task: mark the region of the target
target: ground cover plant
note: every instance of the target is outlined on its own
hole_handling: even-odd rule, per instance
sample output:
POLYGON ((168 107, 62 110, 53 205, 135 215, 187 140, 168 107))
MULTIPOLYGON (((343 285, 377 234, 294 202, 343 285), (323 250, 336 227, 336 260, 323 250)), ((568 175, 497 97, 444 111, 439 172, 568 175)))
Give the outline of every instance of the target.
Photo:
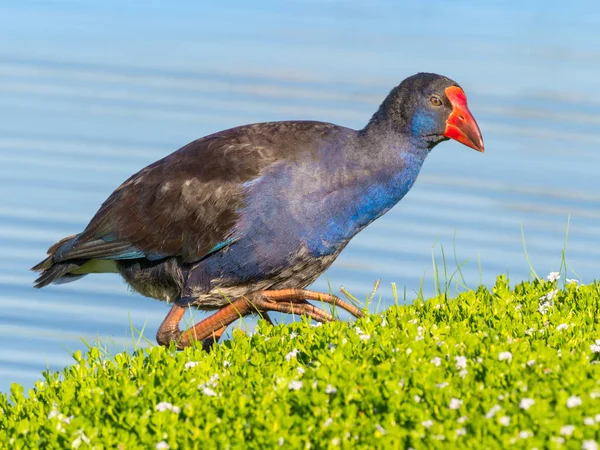
POLYGON ((451 297, 441 294, 426 301, 417 300, 411 305, 394 305, 386 311, 351 322, 335 322, 316 327, 305 321, 271 327, 261 322, 252 336, 239 332, 207 354, 198 345, 180 352, 156 346, 130 354, 105 355, 101 349, 93 346, 86 355, 75 353, 75 363, 60 373, 47 373, 25 397, 22 386, 14 385, 10 394, 0 396, 0 448, 108 448, 112 449, 255 448, 370 448, 571 448, 596 449, 600 440, 600 284, 582 285, 550 273, 549 278, 525 282, 511 288, 506 277, 500 276, 492 290, 482 287, 451 297))

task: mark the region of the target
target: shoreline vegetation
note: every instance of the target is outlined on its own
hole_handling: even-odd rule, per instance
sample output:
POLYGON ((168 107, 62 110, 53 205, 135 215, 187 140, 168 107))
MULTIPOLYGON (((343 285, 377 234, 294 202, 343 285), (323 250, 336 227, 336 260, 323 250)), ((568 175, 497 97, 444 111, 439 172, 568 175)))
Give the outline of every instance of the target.
POLYGON ((247 449, 398 448, 565 448, 598 449, 600 437, 600 283, 581 285, 573 280, 561 280, 557 272, 511 288, 506 276, 500 276, 491 290, 482 286, 450 298, 444 294, 408 305, 395 305, 383 312, 349 322, 342 321, 316 326, 305 321, 271 327, 262 321, 251 335, 236 329, 231 338, 205 353, 199 344, 180 352, 158 346, 110 356, 102 347, 91 346, 86 355, 76 351, 73 364, 60 373, 46 373, 25 396, 23 387, 14 384, 9 394, 0 394, 0 448, 97 448, 126 449, 243 448, 247 449))

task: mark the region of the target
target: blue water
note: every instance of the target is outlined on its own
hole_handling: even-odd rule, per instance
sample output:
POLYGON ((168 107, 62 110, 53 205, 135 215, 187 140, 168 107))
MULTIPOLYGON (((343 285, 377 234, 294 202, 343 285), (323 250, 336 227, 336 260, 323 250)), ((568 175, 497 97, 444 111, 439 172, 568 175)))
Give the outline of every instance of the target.
POLYGON ((58 370, 71 362, 70 352, 97 338, 113 349, 132 348, 131 325, 152 339, 168 308, 163 304, 131 293, 116 275, 90 276, 74 284, 33 290, 34 274, 28 271, 57 239, 81 231, 104 199, 129 175, 199 136, 244 123, 297 118, 323 120, 361 128, 389 90, 402 79, 418 71, 433 71, 452 77, 464 87, 485 139, 486 153, 482 155, 456 143, 444 143, 434 150, 413 190, 398 206, 359 235, 314 288, 337 291, 342 285, 363 299, 380 277, 383 306, 391 301, 391 282, 396 282, 402 297, 411 302, 422 283, 425 296, 433 293, 432 251, 440 264, 443 246, 450 274, 462 262, 466 286, 491 285, 498 274, 507 272, 515 282, 531 276, 520 233, 523 227, 530 259, 540 275, 559 269, 567 222, 570 216, 567 261, 585 283, 597 278, 600 259, 600 91, 597 86, 600 66, 599 4, 591 1, 576 7, 539 1, 516 2, 431 2, 283 1, 229 2, 227 8, 195 2, 0 1, 0 390, 7 391, 12 381, 31 386, 45 368, 58 370))

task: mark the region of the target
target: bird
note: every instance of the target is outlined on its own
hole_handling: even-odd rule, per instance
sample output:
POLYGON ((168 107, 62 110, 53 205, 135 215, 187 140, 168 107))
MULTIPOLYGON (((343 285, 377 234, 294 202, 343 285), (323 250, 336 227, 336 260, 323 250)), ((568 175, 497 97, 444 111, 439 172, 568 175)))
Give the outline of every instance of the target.
POLYGON ((363 311, 335 296, 305 289, 327 270, 354 236, 397 204, 412 188, 427 156, 436 145, 450 138, 480 152, 485 152, 481 131, 468 107, 465 92, 455 81, 435 73, 416 73, 393 88, 364 127, 357 130, 325 122, 301 120, 257 123, 239 126, 200 138, 133 174, 108 197, 83 231, 63 239, 49 248, 47 257, 31 269, 40 273, 34 287, 71 282, 92 273, 117 272, 135 292, 173 305, 155 335, 159 344, 183 349, 197 339, 209 348, 237 318, 257 313, 268 320, 268 311, 304 315, 321 322, 333 320, 332 314, 311 304, 310 300, 335 305, 360 318, 363 311), (214 313, 183 332, 178 324, 189 307, 214 313))

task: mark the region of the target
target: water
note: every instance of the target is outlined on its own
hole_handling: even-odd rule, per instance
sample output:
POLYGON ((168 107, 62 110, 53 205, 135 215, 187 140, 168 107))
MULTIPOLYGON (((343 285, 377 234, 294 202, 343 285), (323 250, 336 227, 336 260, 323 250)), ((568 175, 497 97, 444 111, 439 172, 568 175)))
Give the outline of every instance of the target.
POLYGON ((568 263, 586 283, 595 279, 600 258, 600 144, 600 92, 597 88, 600 58, 597 28, 600 8, 594 1, 578 9, 539 1, 521 2, 517 11, 512 2, 432 2, 400 6, 400 2, 312 1, 235 2, 226 9, 194 2, 65 1, 0 3, 0 390, 7 391, 12 381, 30 386, 44 368, 58 370, 72 361, 69 352, 99 338, 114 349, 132 348, 130 324, 152 338, 168 309, 164 304, 130 293, 117 275, 91 276, 73 284, 36 291, 31 286, 35 275, 28 271, 57 239, 81 231, 103 200, 129 175, 199 136, 243 123, 300 118, 330 121, 352 127, 362 127, 391 87, 417 71, 436 71, 462 83, 486 141, 484 156, 455 143, 443 143, 431 154, 415 187, 399 205, 357 237, 314 288, 338 290, 341 285, 363 298, 381 277, 384 303, 391 301, 391 281, 411 302, 423 279, 425 295, 433 294, 432 251, 439 257, 443 245, 450 273, 461 262, 467 286, 491 285, 498 274, 508 272, 514 282, 530 277, 520 229, 524 228, 530 260, 540 275, 558 269, 569 215, 568 263))

